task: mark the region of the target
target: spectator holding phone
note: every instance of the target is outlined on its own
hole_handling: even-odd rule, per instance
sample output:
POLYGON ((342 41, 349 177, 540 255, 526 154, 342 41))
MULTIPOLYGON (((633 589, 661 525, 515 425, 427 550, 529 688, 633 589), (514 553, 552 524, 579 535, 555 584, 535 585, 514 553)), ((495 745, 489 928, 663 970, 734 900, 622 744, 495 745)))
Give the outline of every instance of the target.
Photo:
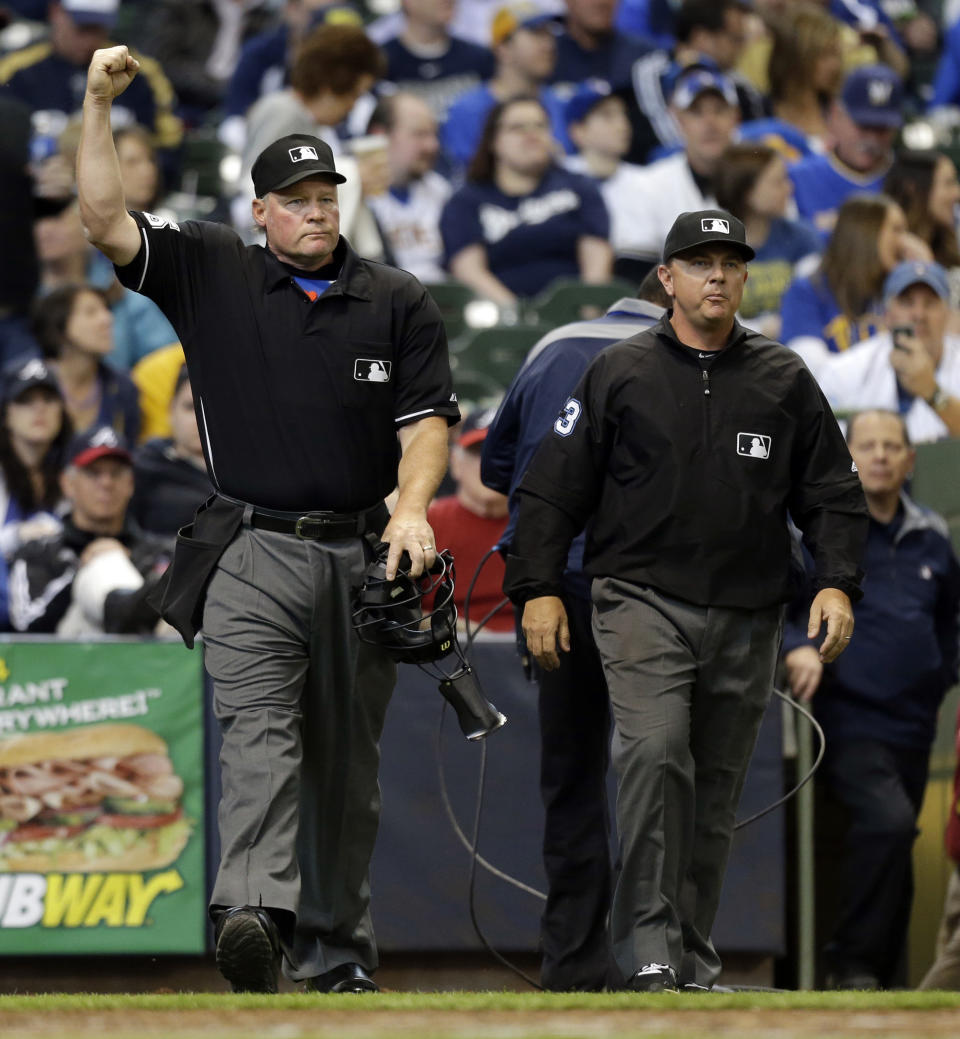
POLYGON ((842 354, 833 355, 818 369, 818 381, 835 411, 850 411, 872 408, 888 409, 902 415, 913 443, 960 435, 960 336, 946 331, 949 314, 949 285, 945 269, 935 262, 905 261, 896 266, 885 281, 884 300, 887 331, 880 332, 842 354))

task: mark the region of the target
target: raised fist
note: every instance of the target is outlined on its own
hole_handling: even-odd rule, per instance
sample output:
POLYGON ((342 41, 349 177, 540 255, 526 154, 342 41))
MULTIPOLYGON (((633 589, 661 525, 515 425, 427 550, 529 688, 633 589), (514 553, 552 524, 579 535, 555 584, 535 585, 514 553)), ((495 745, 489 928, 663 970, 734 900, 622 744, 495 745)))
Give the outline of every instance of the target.
POLYGON ((123 92, 134 78, 139 70, 139 62, 130 55, 127 47, 122 45, 95 51, 88 69, 86 95, 102 102, 111 102, 123 92))

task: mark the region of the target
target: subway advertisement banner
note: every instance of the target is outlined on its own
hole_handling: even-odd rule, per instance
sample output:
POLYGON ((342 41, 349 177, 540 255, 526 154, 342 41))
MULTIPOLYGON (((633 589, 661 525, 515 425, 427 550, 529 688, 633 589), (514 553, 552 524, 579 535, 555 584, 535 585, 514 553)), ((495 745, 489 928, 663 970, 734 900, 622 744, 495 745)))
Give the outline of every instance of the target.
POLYGON ((173 642, 108 641, 95 643, 0 640, 0 954, 198 953, 204 951, 206 928, 204 813, 202 655, 173 642))

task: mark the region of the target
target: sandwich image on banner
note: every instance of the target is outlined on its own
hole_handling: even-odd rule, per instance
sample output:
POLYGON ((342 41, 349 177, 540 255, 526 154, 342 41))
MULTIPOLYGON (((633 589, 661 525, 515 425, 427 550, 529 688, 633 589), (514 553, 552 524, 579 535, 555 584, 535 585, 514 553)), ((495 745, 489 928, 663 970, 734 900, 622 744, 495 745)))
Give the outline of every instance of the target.
POLYGON ((141 871, 161 868, 176 860, 190 836, 191 824, 182 814, 183 781, 174 773, 166 742, 152 731, 132 723, 93 724, 67 730, 40 732, 0 739, 0 872, 76 872, 141 871))

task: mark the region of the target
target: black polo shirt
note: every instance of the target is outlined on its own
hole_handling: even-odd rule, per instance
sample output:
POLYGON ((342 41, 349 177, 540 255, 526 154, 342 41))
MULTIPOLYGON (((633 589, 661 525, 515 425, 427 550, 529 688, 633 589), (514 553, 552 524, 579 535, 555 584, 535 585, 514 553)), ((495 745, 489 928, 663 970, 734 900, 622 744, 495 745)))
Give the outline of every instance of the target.
POLYGON ((220 224, 191 221, 176 224, 146 213, 133 213, 144 240, 136 259, 116 271, 121 283, 155 300, 174 326, 185 350, 207 465, 214 485, 226 494, 263 507, 296 511, 315 510, 353 511, 375 505, 396 487, 399 452, 396 428, 435 414, 453 424, 460 418, 450 374, 445 331, 439 311, 420 283, 409 273, 360 258, 342 236, 334 258, 342 261, 339 277, 324 294, 312 302, 293 280, 289 270, 262 246, 246 246, 232 229, 220 224))

